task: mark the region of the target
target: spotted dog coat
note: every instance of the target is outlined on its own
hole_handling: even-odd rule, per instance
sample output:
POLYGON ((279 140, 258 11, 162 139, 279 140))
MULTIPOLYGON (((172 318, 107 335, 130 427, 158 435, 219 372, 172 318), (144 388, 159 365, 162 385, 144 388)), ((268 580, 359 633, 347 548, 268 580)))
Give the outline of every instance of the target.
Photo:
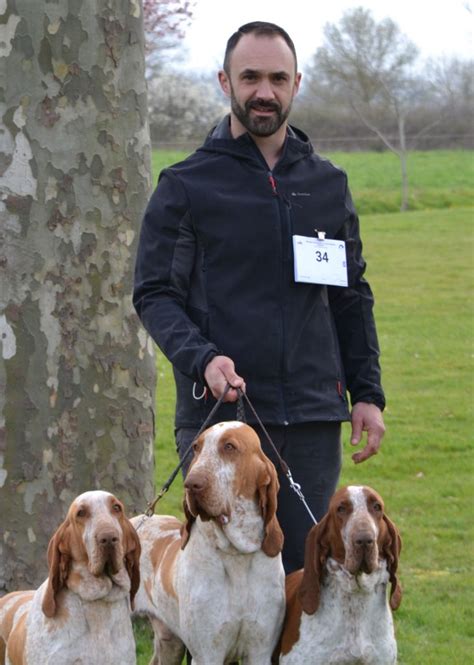
POLYGON ((286 579, 287 611, 278 651, 281 665, 389 665, 396 664, 397 651, 391 610, 397 609, 401 601, 401 589, 396 575, 401 542, 397 528, 385 514, 383 500, 374 490, 366 486, 350 486, 339 490, 332 497, 326 517, 309 532, 306 543, 304 569, 290 574, 286 579), (387 585, 391 585, 389 601, 387 595, 387 585))
POLYGON ((136 665, 135 646, 130 615, 131 603, 139 585, 139 567, 140 543, 133 527, 125 516, 123 506, 112 494, 102 491, 89 491, 78 496, 70 506, 67 516, 50 541, 48 550, 49 578, 35 591, 21 591, 6 595, 0 601, 0 663, 10 665, 118 665, 136 665))
POLYGON ((216 424, 201 435, 195 445, 195 454, 185 481, 185 524, 170 516, 154 516, 148 519, 134 518, 142 546, 141 568, 142 580, 136 599, 136 611, 149 615, 155 631, 155 653, 153 663, 157 665, 180 665, 185 644, 192 654, 194 665, 219 665, 237 660, 254 665, 268 665, 280 631, 284 613, 284 573, 281 560, 283 537, 275 515, 278 483, 274 466, 262 452, 259 440, 253 429, 239 421, 216 424))

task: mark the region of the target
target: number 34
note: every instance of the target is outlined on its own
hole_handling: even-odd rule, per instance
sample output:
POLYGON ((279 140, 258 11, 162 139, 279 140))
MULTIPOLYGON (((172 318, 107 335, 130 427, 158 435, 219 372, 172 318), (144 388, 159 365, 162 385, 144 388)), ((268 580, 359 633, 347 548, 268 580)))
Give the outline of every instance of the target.
POLYGON ((315 252, 316 256, 316 261, 319 263, 324 261, 324 262, 328 263, 329 261, 328 255, 327 252, 322 253, 322 252, 318 250, 315 252))

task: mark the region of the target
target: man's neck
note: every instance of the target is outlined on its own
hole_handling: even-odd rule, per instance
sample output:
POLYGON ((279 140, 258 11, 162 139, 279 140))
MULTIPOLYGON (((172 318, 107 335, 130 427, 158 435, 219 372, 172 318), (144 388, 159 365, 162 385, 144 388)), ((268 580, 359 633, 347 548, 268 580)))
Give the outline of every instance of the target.
MULTIPOLYGON (((285 143, 287 131, 287 124, 285 121, 282 126, 274 134, 265 137, 257 136, 249 132, 250 136, 252 137, 265 160, 271 172, 273 169, 280 157, 285 143)), ((237 138, 248 131, 235 116, 231 112, 230 125, 230 130, 233 138, 237 138)))

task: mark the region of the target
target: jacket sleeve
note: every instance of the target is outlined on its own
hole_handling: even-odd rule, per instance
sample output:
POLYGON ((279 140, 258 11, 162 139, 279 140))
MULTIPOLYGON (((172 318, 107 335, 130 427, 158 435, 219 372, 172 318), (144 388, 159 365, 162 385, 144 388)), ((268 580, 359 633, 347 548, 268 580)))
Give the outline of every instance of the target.
POLYGON ((168 359, 176 369, 193 380, 204 384, 204 371, 208 363, 218 352, 217 347, 204 337, 198 325, 191 320, 186 308, 189 297, 191 280, 196 256, 196 238, 192 225, 187 195, 179 179, 169 169, 161 173, 158 185, 150 200, 143 219, 136 260, 133 302, 138 315, 146 329, 168 359))
POLYGON ((347 212, 347 217, 338 237, 346 242, 346 247, 348 274, 348 288, 329 287, 329 298, 335 322, 348 390, 350 394, 352 406, 358 402, 374 403, 382 409, 385 407, 385 399, 381 383, 381 373, 379 361, 379 347, 373 313, 374 298, 369 285, 364 278, 366 264, 363 258, 358 219, 346 181, 345 205, 347 212))

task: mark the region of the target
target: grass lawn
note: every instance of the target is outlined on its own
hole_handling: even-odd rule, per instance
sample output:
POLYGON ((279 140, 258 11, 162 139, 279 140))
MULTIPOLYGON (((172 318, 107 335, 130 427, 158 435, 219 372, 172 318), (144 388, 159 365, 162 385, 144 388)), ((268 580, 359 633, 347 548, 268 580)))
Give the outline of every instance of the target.
MULTIPOLYGON (((473 464, 471 435, 473 410, 473 209, 461 206, 465 198, 451 195, 449 208, 388 214, 363 215, 361 221, 365 253, 369 267, 367 275, 376 296, 376 316, 382 354, 383 381, 387 396, 386 422, 387 432, 380 455, 356 467, 350 459, 349 428, 344 430, 344 464, 341 483, 366 483, 374 486, 384 496, 388 513, 401 530, 403 541, 400 575, 404 590, 402 605, 395 615, 400 665, 464 665, 473 661, 474 637, 472 610, 474 603, 472 579, 473 547, 473 464)), ((173 435, 174 388, 170 366, 158 353, 156 472, 157 488, 162 486, 176 462, 173 435)), ((452 189, 468 187, 469 183, 459 171, 459 166, 450 170, 444 164, 449 177, 425 181, 430 191, 452 189)), ((177 481, 158 506, 158 512, 180 515, 183 484, 177 481)), ((151 653, 150 635, 140 626, 138 638, 138 665, 147 663, 151 653)), ((353 188, 356 205, 364 184, 362 178, 353 188)), ((466 153, 466 168, 472 169, 472 153, 466 153)), ((426 166, 435 173, 440 166, 437 158, 436 165, 426 166)))
POLYGON ((342 479, 344 483, 366 482, 380 489, 392 516, 402 531, 404 545, 401 562, 401 573, 405 594, 401 609, 395 614, 401 664, 462 664, 470 662, 474 653, 472 565, 473 532, 472 527, 472 409, 473 256, 472 209, 459 209, 372 216, 363 219, 368 275, 377 299, 376 314, 382 352, 383 378, 388 400, 385 416, 387 431, 381 455, 356 468, 351 462, 348 449, 342 479))
MULTIPOLYGON (((413 151, 408 154, 409 204, 411 210, 418 210, 473 205, 474 155, 473 151, 458 151, 440 150, 428 152, 413 151)), ((382 153, 368 152, 366 153, 331 153, 327 155, 333 162, 346 170, 359 214, 371 214, 381 212, 399 212, 401 199, 400 186, 400 161, 393 153, 387 152, 382 153)))

